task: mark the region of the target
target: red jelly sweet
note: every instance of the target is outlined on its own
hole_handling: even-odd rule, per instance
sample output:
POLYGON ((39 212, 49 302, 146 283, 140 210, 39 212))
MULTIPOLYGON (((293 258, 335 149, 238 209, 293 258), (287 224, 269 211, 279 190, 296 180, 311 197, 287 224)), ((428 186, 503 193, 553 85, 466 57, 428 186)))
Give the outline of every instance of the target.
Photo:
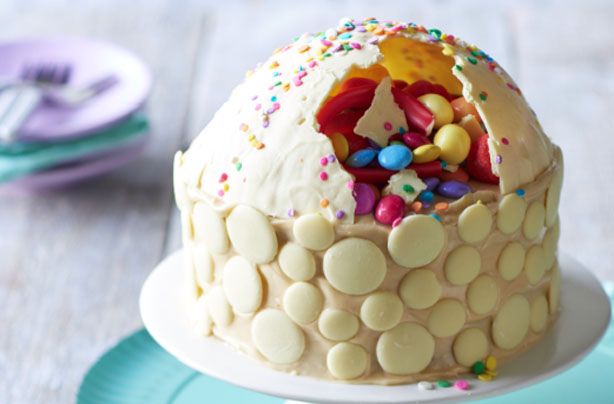
POLYGON ((366 109, 370 106, 375 90, 375 86, 362 86, 360 87, 352 88, 337 95, 327 101, 318 112, 316 117, 321 126, 324 127, 334 118, 339 114, 348 109, 366 109))
POLYGON ((412 169, 417 173, 418 177, 423 179, 431 177, 439 177, 442 173, 442 168, 441 163, 437 160, 431 162, 425 163, 417 163, 411 164, 406 168, 412 169))
POLYGON ((469 176, 465 170, 460 167, 454 172, 443 171, 440 177, 441 181, 456 181, 465 182, 465 183, 469 181, 469 176))
POLYGON ((422 103, 412 96, 401 91, 393 87, 392 90, 395 102, 403 109, 409 126, 424 134, 430 133, 434 124, 434 117, 432 114, 422 103))
POLYGON ((482 182, 494 184, 499 184, 499 178, 492 173, 492 167, 488 144, 488 136, 486 133, 472 143, 465 165, 466 171, 475 179, 482 182))
POLYGON ((371 86, 375 87, 377 84, 375 81, 367 78, 359 77, 352 77, 342 83, 341 88, 339 93, 344 92, 350 89, 365 86, 371 86))
POLYGON ((391 194, 382 197, 377 206, 375 210, 375 216, 376 220, 383 224, 391 225, 396 220, 403 217, 405 210, 405 202, 401 197, 397 195, 391 194))
POLYGON ((411 95, 416 98, 417 98, 423 95, 431 93, 438 94, 450 101, 455 98, 449 94, 449 92, 443 86, 438 84, 434 84, 428 81, 424 80, 419 80, 404 88, 403 92, 411 95))
MULTIPOLYGON (((344 165, 344 169, 352 175, 355 176, 355 182, 363 182, 373 184, 378 184, 385 185, 393 174, 396 172, 377 167, 371 167, 355 168, 349 167, 344 165)), ((411 168, 411 165, 408 167, 411 168)))
POLYGON ((340 133, 344 135, 352 134, 357 122, 362 116, 364 114, 364 110, 357 110, 355 111, 347 111, 342 113, 338 115, 333 119, 326 123, 326 125, 322 125, 320 129, 321 132, 330 135, 336 132, 340 133))

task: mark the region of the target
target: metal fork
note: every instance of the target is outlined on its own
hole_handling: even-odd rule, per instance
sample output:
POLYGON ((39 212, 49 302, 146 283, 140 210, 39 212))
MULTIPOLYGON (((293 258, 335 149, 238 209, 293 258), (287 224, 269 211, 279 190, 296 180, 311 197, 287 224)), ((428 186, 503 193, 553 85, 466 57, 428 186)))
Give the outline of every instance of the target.
POLYGON ((41 64, 31 64, 25 65, 21 70, 20 76, 22 83, 11 88, 5 89, 2 95, 3 100, 0 104, 4 104, 6 111, 0 118, 0 140, 2 143, 9 144, 14 142, 20 129, 34 110, 38 107, 44 96, 43 89, 37 86, 58 85, 65 85, 69 81, 72 71, 72 67, 68 64, 45 63, 41 64))

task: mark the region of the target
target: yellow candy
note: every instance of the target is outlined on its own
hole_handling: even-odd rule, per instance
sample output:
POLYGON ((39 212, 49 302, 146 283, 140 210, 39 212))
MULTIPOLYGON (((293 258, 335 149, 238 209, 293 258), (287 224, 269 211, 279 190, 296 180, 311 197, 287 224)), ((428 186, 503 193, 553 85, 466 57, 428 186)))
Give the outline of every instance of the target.
POLYGON ((438 94, 430 93, 418 97, 418 99, 425 107, 431 111, 435 118, 434 127, 436 129, 453 122, 454 116, 454 111, 450 103, 445 98, 438 94))
POLYGON ((495 371, 497 367, 497 361, 495 357, 493 356, 489 356, 486 358, 485 365, 487 370, 491 371, 495 371))
POLYGON ((460 126, 455 124, 446 124, 439 129, 435 135, 433 140, 435 145, 439 146, 441 150, 440 158, 446 162, 446 163, 454 165, 462 163, 468 155, 471 144, 471 139, 467 131, 460 126))
POLYGON ((493 377, 490 375, 486 373, 478 375, 478 379, 481 381, 485 382, 489 382, 493 380, 493 377))
POLYGON ((348 156, 349 152, 349 145, 347 140, 342 134, 338 133, 334 133, 330 136, 337 159, 341 162, 345 161, 348 156))
POLYGON ((436 160, 440 155, 441 151, 440 147, 433 144, 427 144, 420 146, 413 150, 413 163, 427 163, 436 160))

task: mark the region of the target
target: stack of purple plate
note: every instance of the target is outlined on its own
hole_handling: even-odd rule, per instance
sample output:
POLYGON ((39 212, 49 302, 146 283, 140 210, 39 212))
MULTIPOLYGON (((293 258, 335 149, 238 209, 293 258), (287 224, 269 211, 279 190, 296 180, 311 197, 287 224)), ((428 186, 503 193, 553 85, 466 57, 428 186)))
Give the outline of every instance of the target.
POLYGON ((42 101, 21 127, 14 143, 0 146, 0 188, 37 190, 61 187, 107 172, 131 161, 140 155, 147 141, 147 120, 142 110, 152 87, 152 75, 148 68, 132 53, 108 42, 79 38, 56 38, 27 40, 0 44, 0 82, 5 85, 20 81, 25 66, 34 64, 59 63, 70 66, 70 78, 67 84, 75 88, 82 88, 104 77, 113 77, 113 85, 84 102, 70 107, 42 101))

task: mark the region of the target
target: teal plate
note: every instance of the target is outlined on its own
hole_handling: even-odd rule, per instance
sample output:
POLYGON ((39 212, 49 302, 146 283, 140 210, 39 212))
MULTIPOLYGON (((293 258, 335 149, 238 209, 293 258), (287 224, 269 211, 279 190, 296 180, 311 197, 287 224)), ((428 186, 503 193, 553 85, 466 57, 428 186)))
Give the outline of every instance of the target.
MULTIPOLYGON (((126 338, 108 352, 93 365, 84 378, 78 391, 77 404, 181 404, 222 403, 279 404, 285 402, 281 399, 253 392, 203 375, 185 366, 161 348, 144 329, 126 338)), ((562 404, 591 403, 614 403, 614 388, 612 384, 614 373, 614 326, 611 322, 607 332, 597 348, 577 365, 561 374, 536 385, 498 397, 479 401, 485 404, 508 404, 541 402, 562 404)), ((614 287, 607 285, 606 290, 614 304, 614 287)))

